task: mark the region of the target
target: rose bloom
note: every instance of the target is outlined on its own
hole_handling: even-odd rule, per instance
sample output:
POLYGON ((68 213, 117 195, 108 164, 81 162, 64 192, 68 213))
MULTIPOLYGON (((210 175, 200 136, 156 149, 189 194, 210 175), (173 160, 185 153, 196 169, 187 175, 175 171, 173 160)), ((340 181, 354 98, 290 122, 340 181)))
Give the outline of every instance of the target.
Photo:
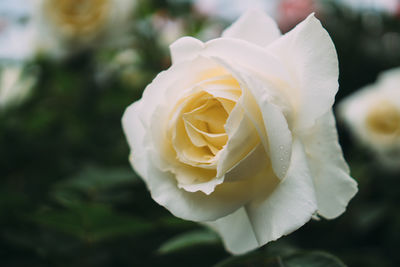
POLYGON ((38 29, 38 42, 41 42, 38 49, 45 50, 54 50, 62 48, 70 50, 94 45, 96 41, 102 39, 103 41, 117 28, 120 33, 123 25, 129 17, 135 1, 131 0, 35 0, 35 5, 34 20, 38 29))
POLYGON ((245 0, 247 1, 239 0, 221 0, 217 1, 213 0, 194 0, 193 7, 195 12, 204 16, 214 19, 216 18, 224 20, 231 21, 238 18, 242 13, 250 9, 258 9, 266 11, 267 13, 274 14, 276 11, 278 4, 281 0, 245 0))
POLYGON ((171 44, 172 67, 158 75, 144 91, 142 99, 128 107, 123 117, 123 127, 132 151, 130 159, 134 168, 144 180, 154 200, 179 218, 206 223, 221 235, 225 246, 231 253, 244 253, 296 230, 317 214, 328 219, 334 218, 344 212, 348 202, 357 191, 356 182, 348 175, 349 170, 343 158, 331 109, 338 86, 338 63, 334 46, 328 34, 312 14, 290 32, 282 36, 275 22, 262 12, 254 10, 246 13, 223 33, 222 37, 204 43, 191 37, 184 37, 171 44))
POLYGON ((391 167, 395 169, 400 169, 400 73, 400 68, 387 71, 380 75, 376 83, 363 88, 348 97, 341 102, 338 109, 340 115, 346 123, 356 139, 358 140, 377 154, 377 158, 387 167, 391 167))
POLYGON ((14 64, 4 64, 0 65, 0 112, 8 108, 19 104, 23 102, 29 95, 33 87, 36 83, 37 79, 37 69, 27 69, 21 64, 16 63, 14 64))
POLYGON ((338 2, 344 5, 349 7, 355 11, 360 12, 381 12, 393 15, 395 15, 399 2, 398 0, 344 0, 339 0, 338 2))

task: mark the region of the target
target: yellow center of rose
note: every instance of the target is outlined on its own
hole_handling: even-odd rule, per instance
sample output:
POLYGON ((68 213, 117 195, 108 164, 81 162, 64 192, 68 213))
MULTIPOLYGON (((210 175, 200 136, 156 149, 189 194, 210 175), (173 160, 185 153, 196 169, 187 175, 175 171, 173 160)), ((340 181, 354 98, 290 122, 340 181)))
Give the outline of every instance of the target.
POLYGON ((77 1, 73 0, 46 0, 45 5, 46 14, 49 16, 60 29, 68 34, 77 35, 84 34, 95 31, 104 23, 109 7, 109 0, 81 0, 77 1))
POLYGON ((237 81, 230 75, 220 75, 218 76, 208 77, 197 84, 188 90, 177 103, 172 113, 169 127, 173 145, 177 158, 180 162, 194 167, 198 167, 215 170, 219 152, 223 149, 228 140, 228 136, 226 132, 225 126, 230 114, 241 94, 241 90, 237 81))
POLYGON ((388 101, 383 101, 378 104, 372 107, 369 112, 366 119, 366 124, 369 129, 376 134, 400 136, 400 110, 393 104, 388 101))

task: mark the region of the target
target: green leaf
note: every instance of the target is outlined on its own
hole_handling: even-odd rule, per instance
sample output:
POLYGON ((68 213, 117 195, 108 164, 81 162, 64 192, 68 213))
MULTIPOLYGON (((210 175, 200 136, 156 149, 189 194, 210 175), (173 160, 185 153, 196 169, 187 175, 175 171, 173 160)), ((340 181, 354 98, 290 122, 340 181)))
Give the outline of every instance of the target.
POLYGON ((89 198, 93 198, 102 192, 118 187, 135 184, 140 180, 130 168, 118 168, 106 169, 92 166, 86 168, 76 175, 71 178, 65 180, 58 183, 53 187, 53 191, 51 193, 54 198, 61 203, 66 204, 75 201, 81 201, 82 194, 88 196, 89 198))
POLYGON ((71 189, 87 192, 106 189, 117 186, 127 184, 131 184, 137 182, 138 178, 133 171, 129 168, 119 168, 105 169, 91 166, 86 168, 81 172, 77 175, 58 184, 57 185, 58 188, 71 189))
POLYGON ((117 213, 107 206, 102 204, 74 203, 64 210, 46 210, 36 213, 32 216, 32 220, 41 225, 47 227, 69 234, 73 235, 82 240, 90 242, 96 242, 120 236, 133 235, 139 235, 147 232, 155 227, 153 224, 138 218, 117 213))
POLYGON ((218 236, 213 232, 209 230, 204 229, 204 230, 191 231, 177 236, 171 239, 166 242, 159 248, 158 252, 161 254, 167 254, 176 252, 197 246, 201 245, 218 244, 219 240, 218 236))
POLYGON ((252 253, 242 256, 235 256, 221 262, 216 265, 216 267, 239 267, 243 266, 266 267, 343 267, 347 266, 336 257, 326 252, 318 251, 301 251, 284 255, 276 255, 272 256, 268 255, 264 252, 256 252, 252 253))
POLYGON ((342 267, 347 266, 338 259, 338 258, 326 252, 318 251, 314 251, 312 252, 302 252, 298 253, 288 256, 281 258, 283 266, 294 267, 301 267, 305 266, 314 267, 342 267))

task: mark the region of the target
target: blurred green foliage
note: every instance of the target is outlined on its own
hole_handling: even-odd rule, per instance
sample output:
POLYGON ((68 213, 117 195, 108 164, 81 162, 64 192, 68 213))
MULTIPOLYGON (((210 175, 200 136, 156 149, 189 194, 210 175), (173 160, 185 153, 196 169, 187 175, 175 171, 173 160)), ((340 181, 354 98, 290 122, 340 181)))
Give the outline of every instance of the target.
MULTIPOLYGON (((340 260, 324 252, 314 252, 321 250, 333 253, 350 266, 399 266, 400 214, 398 207, 400 199, 399 173, 389 173, 378 166, 368 152, 352 143, 345 129, 339 123, 339 132, 346 157, 351 167, 353 176, 358 180, 360 192, 350 204, 347 212, 338 219, 331 221, 310 222, 298 231, 246 256, 232 257, 227 253, 216 235, 197 224, 175 218, 152 200, 142 181, 132 170, 128 162, 129 149, 122 131, 120 121, 125 108, 140 97, 142 91, 159 71, 169 66, 169 56, 166 47, 158 41, 158 33, 151 27, 150 16, 157 11, 165 12, 174 18, 182 18, 186 23, 186 34, 195 35, 205 26, 204 18, 192 14, 190 1, 141 1, 135 15, 134 42, 127 48, 137 53, 134 64, 126 66, 113 60, 120 50, 110 48, 93 51, 84 51, 60 63, 41 57, 27 64, 39 69, 37 83, 30 98, 24 104, 0 113, 0 266, 210 266, 218 263, 222 266, 343 266, 340 260)), ((329 12, 321 15, 322 21, 335 42, 340 60, 340 90, 338 100, 364 85, 374 81, 380 71, 400 65, 400 45, 390 40, 400 33, 400 20, 387 15, 369 14, 360 15, 332 4, 329 12)))

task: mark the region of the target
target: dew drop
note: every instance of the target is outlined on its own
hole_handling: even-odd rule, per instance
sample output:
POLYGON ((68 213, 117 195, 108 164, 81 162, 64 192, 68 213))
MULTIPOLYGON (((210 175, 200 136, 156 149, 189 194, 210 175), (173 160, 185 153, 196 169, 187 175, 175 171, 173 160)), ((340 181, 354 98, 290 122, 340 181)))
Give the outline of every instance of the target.
POLYGON ((279 149, 283 150, 285 148, 282 146, 283 145, 279 146, 279 149))

